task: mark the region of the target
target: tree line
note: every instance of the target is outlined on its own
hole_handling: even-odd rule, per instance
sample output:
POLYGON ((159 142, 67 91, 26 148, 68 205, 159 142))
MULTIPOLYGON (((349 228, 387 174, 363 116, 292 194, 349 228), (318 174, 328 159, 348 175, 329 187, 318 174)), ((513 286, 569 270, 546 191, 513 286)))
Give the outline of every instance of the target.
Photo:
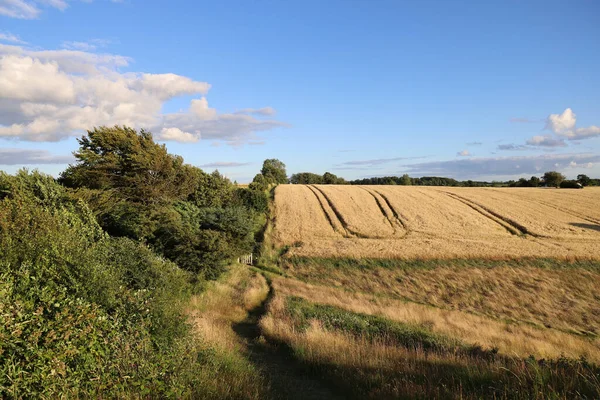
POLYGON ((327 172, 323 175, 313 173, 305 172, 293 174, 289 179, 289 183, 294 184, 339 184, 362 185, 388 185, 441 186, 464 187, 545 187, 578 188, 588 186, 600 186, 600 179, 593 179, 583 174, 578 175, 575 180, 567 180, 563 174, 555 171, 547 171, 541 177, 533 176, 529 179, 521 178, 519 180, 497 181, 490 181, 458 180, 446 177, 426 176, 418 178, 411 177, 407 174, 400 176, 392 176, 374 177, 352 180, 348 181, 342 178, 327 172))

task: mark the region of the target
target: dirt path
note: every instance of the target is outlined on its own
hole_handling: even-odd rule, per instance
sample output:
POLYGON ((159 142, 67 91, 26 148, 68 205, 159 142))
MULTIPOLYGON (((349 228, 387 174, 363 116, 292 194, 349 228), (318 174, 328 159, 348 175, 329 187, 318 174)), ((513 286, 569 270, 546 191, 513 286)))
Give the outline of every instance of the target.
POLYGON ((267 304, 271 296, 272 291, 261 304, 250 311, 247 320, 233 325, 233 329, 247 346, 249 360, 261 370, 270 382, 273 399, 342 399, 346 398, 335 393, 323 380, 319 379, 302 368, 294 358, 289 348, 282 344, 274 344, 261 339, 261 331, 258 323, 267 310, 267 304))

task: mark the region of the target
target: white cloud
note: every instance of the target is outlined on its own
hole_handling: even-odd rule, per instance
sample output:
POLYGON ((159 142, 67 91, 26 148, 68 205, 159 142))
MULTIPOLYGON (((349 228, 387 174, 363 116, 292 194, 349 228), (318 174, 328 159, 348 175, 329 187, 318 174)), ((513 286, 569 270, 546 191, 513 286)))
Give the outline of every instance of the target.
MULTIPOLYGON (((20 19, 35 19, 39 17, 42 11, 39 6, 54 8, 64 12, 69 6, 69 0, 0 0, 0 14, 8 17, 20 19)), ((80 0, 85 3, 90 3, 94 0, 80 0)), ((114 3, 121 3, 121 0, 110 0, 114 3)))
POLYGON ((190 113, 197 117, 201 120, 205 121, 209 120, 213 120, 217 117, 217 113, 216 109, 208 107, 208 102, 205 97, 203 97, 199 99, 192 99, 190 106, 190 113))
POLYGON ((465 157, 467 156, 471 156, 470 152, 468 150, 464 150, 459 152, 458 151, 457 156, 461 156, 465 157))
POLYGON ((210 84, 172 73, 159 74, 120 72, 120 67, 128 66, 131 61, 128 57, 109 54, 95 54, 83 51, 67 50, 33 50, 17 46, 0 44, 0 137, 33 141, 53 141, 77 135, 95 126, 106 125, 125 125, 154 131, 160 140, 172 140, 188 143, 197 142, 202 132, 202 138, 225 141, 235 146, 257 140, 256 132, 286 125, 278 121, 258 118, 245 114, 221 114, 215 109, 209 107, 205 94, 210 90, 210 84), (187 111, 163 115, 161 111, 165 103, 174 98, 182 95, 203 95, 191 101, 187 111))
POLYGON ((192 134, 194 133, 185 132, 180 129, 175 127, 169 128, 163 128, 160 133, 157 137, 158 140, 169 141, 175 141, 185 143, 194 143, 200 140, 200 133, 192 134))
POLYGON ((573 130, 575 126, 576 122, 576 115, 569 107, 561 114, 552 114, 548 117, 547 122, 547 128, 559 135, 565 134, 573 130))
POLYGON ((0 0, 0 14, 9 17, 23 19, 34 19, 38 17, 41 11, 36 7, 35 3, 31 1, 19 0, 0 0))
POLYGON ((4 33, 0 33, 0 41, 19 44, 26 44, 26 42, 22 40, 17 36, 13 34, 6 32, 4 33))
POLYGON ((527 139, 527 144, 532 146, 549 147, 567 147, 566 143, 561 139, 556 139, 549 135, 537 135, 539 136, 534 136, 528 140, 527 139))
POLYGON ((577 118, 575 113, 569 107, 561 114, 552 114, 548 117, 546 127, 557 135, 567 138, 570 140, 580 140, 600 136, 600 127, 596 126, 592 126, 580 128, 576 128, 576 124, 577 118))

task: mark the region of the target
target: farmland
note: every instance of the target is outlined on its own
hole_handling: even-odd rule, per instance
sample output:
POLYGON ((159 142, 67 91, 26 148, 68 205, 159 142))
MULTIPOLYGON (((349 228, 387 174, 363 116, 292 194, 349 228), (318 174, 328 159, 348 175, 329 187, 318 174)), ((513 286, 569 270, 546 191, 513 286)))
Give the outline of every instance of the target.
POLYGON ((274 238, 278 246, 295 246, 291 251, 294 255, 328 257, 367 257, 411 259, 493 258, 500 259, 527 257, 549 257, 567 259, 589 259, 600 258, 596 249, 600 246, 600 189, 591 188, 575 193, 552 189, 513 189, 376 186, 296 185, 281 185, 276 189, 274 238))
POLYGON ((599 226, 600 190, 591 187, 584 190, 462 188, 378 186, 280 185, 275 189, 271 220, 262 261, 272 290, 264 314, 258 321, 263 338, 291 349, 295 361, 306 368, 309 373, 350 398, 595 398, 600 395, 600 254, 600 231, 599 226))

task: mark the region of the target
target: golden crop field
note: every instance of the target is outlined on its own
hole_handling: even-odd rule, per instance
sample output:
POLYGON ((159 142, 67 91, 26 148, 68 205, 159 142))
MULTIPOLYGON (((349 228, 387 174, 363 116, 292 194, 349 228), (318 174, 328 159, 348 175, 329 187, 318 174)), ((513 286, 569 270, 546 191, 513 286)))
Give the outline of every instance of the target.
POLYGON ((546 257, 572 259, 600 259, 600 188, 587 188, 583 190, 528 188, 464 188, 396 186, 296 185, 279 185, 275 192, 275 211, 274 238, 278 246, 292 246, 290 252, 294 255, 326 257, 369 257, 411 259, 489 258, 497 259, 531 257, 546 257))

